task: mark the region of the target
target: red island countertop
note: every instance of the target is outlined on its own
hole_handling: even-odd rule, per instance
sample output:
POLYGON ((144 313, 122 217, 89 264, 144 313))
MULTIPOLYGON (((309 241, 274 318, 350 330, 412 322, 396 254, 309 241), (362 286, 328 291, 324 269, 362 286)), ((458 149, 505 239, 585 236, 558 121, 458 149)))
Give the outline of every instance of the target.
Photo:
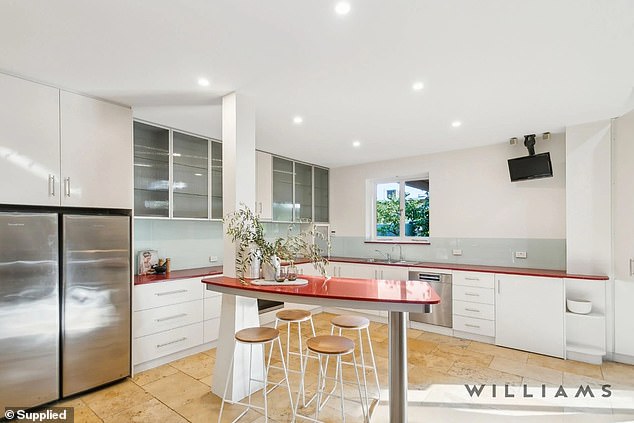
POLYGON ((223 270, 223 266, 209 266, 211 267, 207 267, 179 270, 175 270, 165 274, 137 275, 134 276, 134 285, 138 285, 175 280, 199 277, 209 276, 222 274, 223 270))
POLYGON ((213 286, 206 288, 214 291, 243 296, 245 292, 250 292, 250 296, 262 298, 268 293, 270 298, 283 297, 295 297, 310 298, 327 306, 329 301, 348 301, 352 303, 375 303, 377 309, 392 310, 399 305, 416 307, 422 305, 437 304, 442 300, 427 282, 346 278, 328 278, 302 275, 302 278, 308 280, 308 284, 301 286, 262 286, 254 285, 248 282, 242 283, 239 279, 224 276, 220 277, 203 278, 201 282, 213 286))

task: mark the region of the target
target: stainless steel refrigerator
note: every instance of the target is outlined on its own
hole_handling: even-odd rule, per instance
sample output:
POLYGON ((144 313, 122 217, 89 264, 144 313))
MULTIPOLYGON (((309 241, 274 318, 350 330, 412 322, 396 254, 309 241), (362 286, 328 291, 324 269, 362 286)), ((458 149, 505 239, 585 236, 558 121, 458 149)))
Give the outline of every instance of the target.
POLYGON ((130 217, 126 215, 0 211, 0 407, 32 407, 96 387, 130 375, 130 299, 131 270, 130 241, 130 217))

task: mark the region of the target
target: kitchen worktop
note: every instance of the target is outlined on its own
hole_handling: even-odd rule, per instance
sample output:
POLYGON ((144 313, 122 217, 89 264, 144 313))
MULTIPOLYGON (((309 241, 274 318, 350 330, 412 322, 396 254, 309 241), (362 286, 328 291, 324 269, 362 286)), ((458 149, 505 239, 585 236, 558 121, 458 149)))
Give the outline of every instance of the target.
MULTIPOLYGON (((398 262, 392 263, 382 260, 376 260, 372 261, 366 258, 346 257, 334 256, 329 259, 332 262, 373 265, 440 269, 462 271, 517 275, 528 276, 562 278, 594 280, 600 281, 610 279, 604 275, 592 275, 570 274, 563 270, 538 269, 513 267, 491 266, 455 263, 421 262, 408 261, 401 263, 398 262)), ((201 268, 178 270, 162 275, 138 275, 134 276, 134 285, 139 285, 158 282, 216 275, 222 274, 222 266, 211 266, 201 268)), ((295 264, 302 264, 308 262, 304 260, 298 260, 295 264)))

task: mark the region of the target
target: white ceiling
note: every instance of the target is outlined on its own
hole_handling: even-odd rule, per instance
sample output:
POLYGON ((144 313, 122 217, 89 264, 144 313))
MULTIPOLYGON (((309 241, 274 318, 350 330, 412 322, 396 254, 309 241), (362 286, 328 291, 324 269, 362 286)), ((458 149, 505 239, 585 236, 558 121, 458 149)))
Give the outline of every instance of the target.
POLYGON ((132 0, 1 0, 0 5, 0 69, 59 86, 135 106, 188 106, 218 104, 222 95, 235 90, 254 96, 257 106, 257 148, 329 166, 336 166, 502 142, 528 132, 561 131, 567 125, 617 116, 634 106, 634 0, 350 0, 353 9, 345 18, 334 14, 335 1, 317 0, 132 0), (196 80, 203 75, 212 81, 208 88, 199 87, 196 80), (417 80, 426 84, 422 92, 413 92, 412 85, 417 80), (296 114, 305 118, 302 126, 291 123, 296 114), (464 122, 458 129, 450 125, 455 119, 464 122), (361 148, 352 147, 353 139, 362 142, 361 148))

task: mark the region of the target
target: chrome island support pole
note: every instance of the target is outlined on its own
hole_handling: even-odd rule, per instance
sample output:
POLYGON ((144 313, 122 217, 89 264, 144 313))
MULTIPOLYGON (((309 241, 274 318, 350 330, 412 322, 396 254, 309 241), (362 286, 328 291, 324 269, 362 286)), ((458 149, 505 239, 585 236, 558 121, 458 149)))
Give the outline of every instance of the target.
POLYGON ((389 407, 390 423, 407 423, 407 408, 408 402, 407 398, 408 386, 407 361, 407 342, 406 321, 406 312, 390 311, 389 316, 389 407))

